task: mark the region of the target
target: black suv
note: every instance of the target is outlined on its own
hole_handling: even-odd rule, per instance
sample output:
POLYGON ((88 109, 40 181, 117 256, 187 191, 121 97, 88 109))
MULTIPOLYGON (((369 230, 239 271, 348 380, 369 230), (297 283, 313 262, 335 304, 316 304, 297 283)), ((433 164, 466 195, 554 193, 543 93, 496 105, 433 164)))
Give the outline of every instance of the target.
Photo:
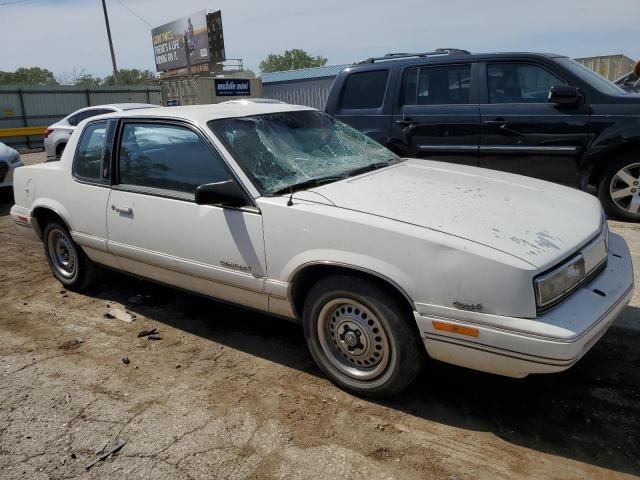
POLYGON ((611 214, 640 222, 640 95, 628 93, 579 63, 560 55, 529 53, 471 54, 464 50, 440 49, 433 52, 414 54, 391 54, 357 63, 340 72, 333 84, 326 105, 326 112, 362 131, 402 156, 421 157, 518 173, 585 189, 595 187, 606 210, 611 214))

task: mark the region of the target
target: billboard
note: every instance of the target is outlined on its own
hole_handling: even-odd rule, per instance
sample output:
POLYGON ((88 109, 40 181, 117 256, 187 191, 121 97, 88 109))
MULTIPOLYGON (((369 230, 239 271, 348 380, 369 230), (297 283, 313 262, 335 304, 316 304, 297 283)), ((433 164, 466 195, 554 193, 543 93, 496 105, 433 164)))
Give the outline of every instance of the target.
POLYGON ((151 31, 156 67, 157 71, 163 71, 183 68, 187 66, 187 51, 191 66, 207 63, 216 63, 224 60, 224 41, 222 33, 221 11, 207 14, 205 9, 192 14, 155 28, 151 31))

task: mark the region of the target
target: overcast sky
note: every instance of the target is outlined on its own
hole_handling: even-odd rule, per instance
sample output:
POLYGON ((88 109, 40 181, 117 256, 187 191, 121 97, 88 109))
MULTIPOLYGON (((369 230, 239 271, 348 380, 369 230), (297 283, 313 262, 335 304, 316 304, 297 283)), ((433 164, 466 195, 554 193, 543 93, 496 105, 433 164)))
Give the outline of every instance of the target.
MULTIPOLYGON (((118 67, 155 69, 149 26, 124 8, 123 3, 155 27, 199 10, 222 10, 227 58, 243 58, 247 67, 257 71, 259 62, 269 53, 277 53, 292 48, 301 48, 314 55, 323 55, 333 64, 349 63, 369 56, 401 51, 423 51, 439 47, 456 47, 475 51, 549 51, 575 57, 622 53, 634 59, 640 58, 639 24, 640 20, 640 0, 397 0, 393 1, 371 0, 107 0, 118 67)), ((7 5, 14 0, 0 0, 0 70, 13 70, 19 67, 37 66, 47 68, 59 75, 77 68, 101 76, 109 74, 111 69, 107 40, 100 0, 28 0, 7 5)))

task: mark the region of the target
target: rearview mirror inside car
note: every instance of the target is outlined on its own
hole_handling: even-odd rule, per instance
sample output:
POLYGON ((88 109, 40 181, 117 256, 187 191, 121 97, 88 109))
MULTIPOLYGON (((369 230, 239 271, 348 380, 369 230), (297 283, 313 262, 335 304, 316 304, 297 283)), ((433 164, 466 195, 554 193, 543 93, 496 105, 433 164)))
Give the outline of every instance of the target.
POLYGON ((200 205, 210 205, 234 207, 240 207, 248 205, 246 194, 240 186, 233 179, 225 181, 201 185, 196 189, 195 196, 195 202, 200 205))
POLYGON ((559 105, 577 105, 582 99, 582 95, 577 87, 574 87, 566 85, 558 85, 550 87, 548 98, 549 102, 558 104, 559 105))

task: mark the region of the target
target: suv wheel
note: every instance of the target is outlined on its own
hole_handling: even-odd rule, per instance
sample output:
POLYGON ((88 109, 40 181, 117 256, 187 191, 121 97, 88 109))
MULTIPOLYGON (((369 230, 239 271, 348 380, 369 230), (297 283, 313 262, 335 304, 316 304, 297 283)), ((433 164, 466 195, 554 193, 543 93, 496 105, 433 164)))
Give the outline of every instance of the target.
POLYGON ((43 240, 45 255, 54 276, 67 288, 71 290, 81 290, 90 286, 96 277, 97 269, 96 265, 88 258, 72 239, 70 234, 66 228, 55 220, 46 225, 43 234, 43 240))
POLYGON ((624 155, 611 164, 606 170, 599 186, 599 196, 607 212, 610 216, 614 216, 628 220, 640 221, 640 158, 635 158, 630 155, 624 155))
POLYGON ((406 388, 420 371, 425 357, 425 351, 412 319, 402 313, 404 309, 395 298, 373 283, 356 276, 332 276, 319 281, 310 291, 305 301, 303 315, 303 323, 306 341, 313 358, 324 373, 340 387, 358 395, 374 397, 382 397, 394 395, 406 388))

